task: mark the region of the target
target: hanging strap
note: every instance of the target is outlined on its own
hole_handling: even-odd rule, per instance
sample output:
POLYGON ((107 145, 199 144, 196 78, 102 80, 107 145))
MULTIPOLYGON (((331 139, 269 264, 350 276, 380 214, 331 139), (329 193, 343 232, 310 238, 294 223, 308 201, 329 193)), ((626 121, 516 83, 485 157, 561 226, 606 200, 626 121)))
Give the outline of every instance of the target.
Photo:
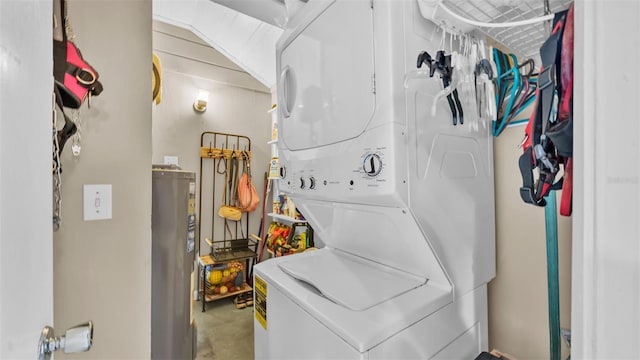
POLYGON ((244 151, 242 152, 242 156, 244 163, 244 170, 248 175, 251 180, 251 164, 250 166, 251 158, 250 154, 248 151, 244 151))
POLYGON ((230 149, 222 149, 222 156, 215 171, 222 175, 220 168, 220 162, 224 161, 224 171, 225 177, 223 189, 222 205, 226 205, 233 206, 234 197, 232 195, 233 182, 234 171, 235 165, 233 161, 234 156, 234 151, 230 149))
POLYGON ((57 86, 54 86, 54 89, 56 104, 62 114, 64 118, 64 125, 62 129, 58 130, 56 134, 58 142, 58 155, 61 155, 63 149, 68 139, 72 137, 77 131, 77 127, 75 123, 71 120, 65 112, 60 94, 57 86))
POLYGON ((228 160, 228 174, 227 181, 226 190, 228 194, 226 201, 227 201, 226 204, 232 206, 234 197, 233 196, 233 191, 234 181, 236 166, 233 156, 228 160))
POLYGON ((572 213, 572 196, 573 174, 573 162, 572 158, 567 158, 564 169, 563 183, 561 199, 560 208, 560 214, 564 216, 570 216, 572 213))
POLYGON ((524 152, 519 161, 519 165, 523 181, 523 185, 520 189, 521 198, 527 203, 539 206, 546 206, 544 198, 551 190, 560 188, 562 183, 554 183, 561 159, 557 157, 554 145, 546 134, 553 106, 555 91, 558 86, 557 81, 559 68, 555 65, 558 63, 567 11, 563 11, 555 14, 553 31, 550 36, 541 47, 540 53, 543 64, 538 79, 538 87, 536 93, 537 102, 535 110, 532 114, 526 129, 526 137, 523 144, 524 152), (539 179, 536 187, 534 182, 533 173, 535 168, 539 168, 539 179))
POLYGON ((221 162, 225 163, 224 173, 225 177, 223 189, 222 201, 222 205, 227 205, 227 190, 229 175, 228 160, 225 158, 220 158, 219 161, 217 169, 219 170, 219 166, 221 162))
MULTIPOLYGON (((231 161, 232 167, 232 176, 230 180, 230 186, 229 201, 233 203, 237 202, 237 190, 239 179, 239 164, 237 156, 234 155, 231 161)), ((237 206, 237 204, 229 204, 232 205, 237 206)))
POLYGON ((555 192, 551 191, 547 197, 547 203, 545 207, 546 246, 547 250, 548 305, 550 348, 550 360, 560 360, 561 353, 560 340, 561 342, 560 321, 559 289, 558 254, 557 223, 557 205, 555 192))
POLYGON ((560 214, 564 216, 569 216, 572 214, 573 174, 573 67, 574 52, 573 54, 574 40, 574 4, 572 3, 568 10, 562 43, 561 64, 561 79, 562 91, 559 103, 558 118, 562 120, 558 125, 560 131, 553 130, 549 134, 556 145, 559 155, 567 157, 564 165, 565 169, 563 191, 560 206, 560 214), (558 136, 554 136, 557 132, 558 136))

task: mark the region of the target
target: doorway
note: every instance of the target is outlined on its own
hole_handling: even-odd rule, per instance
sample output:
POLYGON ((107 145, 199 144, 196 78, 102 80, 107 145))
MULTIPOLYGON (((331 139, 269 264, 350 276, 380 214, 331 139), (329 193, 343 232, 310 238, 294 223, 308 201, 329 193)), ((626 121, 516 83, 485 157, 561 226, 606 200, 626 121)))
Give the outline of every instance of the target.
MULTIPOLYGON (((267 170, 270 157, 270 147, 267 143, 271 136, 271 117, 267 112, 271 107, 271 95, 270 90, 191 31, 158 21, 153 21, 153 52, 160 59, 161 77, 161 101, 153 105, 152 120, 152 160, 153 164, 174 163, 183 170, 196 173, 196 180, 200 179, 201 164, 200 160, 201 134, 205 132, 219 132, 247 136, 251 141, 251 168, 255 189, 263 189, 263 175, 267 170), (193 105, 199 94, 204 91, 208 94, 205 111, 196 111, 193 105)), ((198 334, 197 359, 213 358, 244 359, 253 358, 253 310, 251 306, 237 306, 235 296, 205 302, 206 312, 202 312, 200 270, 196 268, 196 290, 192 297, 199 299, 192 308, 198 334)), ((212 221, 217 219, 208 202, 197 219, 202 233, 196 235, 198 256, 210 255, 211 247, 205 239, 211 232, 212 221)), ((249 215, 248 233, 258 234, 261 214, 260 208, 249 215)), ((213 171, 203 171, 203 176, 209 176, 213 171)), ((200 200, 202 194, 196 194, 196 202, 200 200)), ((219 193, 213 199, 221 199, 219 193)), ((201 189, 198 182, 195 189, 201 189)), ((202 195, 211 196, 203 191, 202 195)), ((201 209, 198 202, 196 209, 201 209)))

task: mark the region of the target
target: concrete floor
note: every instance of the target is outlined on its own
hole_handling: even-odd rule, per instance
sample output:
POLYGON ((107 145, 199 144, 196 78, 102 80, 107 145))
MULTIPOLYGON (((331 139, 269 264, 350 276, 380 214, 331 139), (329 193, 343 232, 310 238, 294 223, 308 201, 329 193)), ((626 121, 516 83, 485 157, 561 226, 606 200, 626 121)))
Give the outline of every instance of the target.
POLYGON ((195 303, 194 314, 198 332, 197 337, 198 342, 196 360, 214 359, 221 360, 247 360, 254 359, 253 326, 253 306, 249 306, 243 309, 237 309, 234 303, 234 297, 229 297, 206 303, 206 312, 202 313, 202 307, 199 301, 195 303))

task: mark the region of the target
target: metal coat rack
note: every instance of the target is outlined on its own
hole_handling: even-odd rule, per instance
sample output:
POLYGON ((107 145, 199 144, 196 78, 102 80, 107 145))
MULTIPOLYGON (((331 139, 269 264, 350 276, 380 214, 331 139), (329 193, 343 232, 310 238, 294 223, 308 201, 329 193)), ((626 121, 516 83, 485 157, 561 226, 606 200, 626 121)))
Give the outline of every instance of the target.
MULTIPOLYGON (((249 236, 249 212, 242 212, 238 219, 234 220, 224 217, 219 214, 220 209, 223 205, 234 206, 236 199, 236 191, 233 184, 241 175, 243 162, 251 160, 251 141, 247 136, 225 133, 205 131, 201 135, 200 146, 199 207, 198 213, 200 217, 198 228, 199 239, 197 251, 200 256, 206 255, 200 250, 203 240, 210 246, 209 254, 215 264, 221 264, 233 261, 245 261, 245 281, 249 282, 249 272, 250 261, 256 256, 257 242, 249 236)), ((204 265, 202 271, 201 290, 207 292, 206 275, 206 268, 210 265, 204 265)), ((205 308, 205 302, 203 297, 203 312, 205 308)))

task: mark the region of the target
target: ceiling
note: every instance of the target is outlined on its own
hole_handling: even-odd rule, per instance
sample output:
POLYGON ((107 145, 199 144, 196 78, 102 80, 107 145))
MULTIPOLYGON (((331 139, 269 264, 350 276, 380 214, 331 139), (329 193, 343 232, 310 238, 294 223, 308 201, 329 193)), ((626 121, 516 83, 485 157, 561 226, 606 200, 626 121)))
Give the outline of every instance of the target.
MULTIPOLYGON (((155 19, 190 30, 210 45, 233 61, 267 87, 272 87, 275 83, 275 45, 292 13, 305 6, 306 0, 154 0, 153 10, 155 19)), ((507 22, 528 19, 544 15, 544 0, 442 0, 446 6, 460 15, 480 22, 507 22)), ((479 28, 479 30, 514 52, 518 57, 539 59, 539 47, 547 36, 543 22, 532 25, 503 28, 479 28)), ((550 0, 550 11, 555 12, 568 8, 571 0, 550 0)))
MULTIPOLYGON (((275 45, 283 30, 266 22, 214 2, 209 0, 153 0, 153 19, 189 30, 243 69, 269 89, 275 83, 275 45)), ((235 0, 239 3, 266 4, 273 4, 275 0, 235 0)))

